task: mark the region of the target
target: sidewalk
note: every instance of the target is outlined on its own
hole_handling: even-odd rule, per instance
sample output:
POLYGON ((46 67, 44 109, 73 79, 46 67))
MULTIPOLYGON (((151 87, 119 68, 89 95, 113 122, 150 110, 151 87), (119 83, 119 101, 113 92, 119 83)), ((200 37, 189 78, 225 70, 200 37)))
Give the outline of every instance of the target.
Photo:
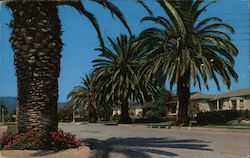
POLYGON ((47 151, 39 150, 41 151, 29 150, 4 150, 0 151, 0 158, 81 158, 90 158, 92 154, 91 150, 86 146, 85 145, 75 149, 71 149, 59 151, 60 152, 47 151))

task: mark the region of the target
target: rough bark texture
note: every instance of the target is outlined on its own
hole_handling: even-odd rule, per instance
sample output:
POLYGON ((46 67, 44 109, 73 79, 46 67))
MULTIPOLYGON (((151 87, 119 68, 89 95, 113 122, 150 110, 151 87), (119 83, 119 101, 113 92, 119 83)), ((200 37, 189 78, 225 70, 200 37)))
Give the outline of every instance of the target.
POLYGON ((120 124, 128 124, 132 122, 131 118, 129 116, 128 101, 126 100, 127 101, 123 101, 121 107, 121 117, 119 121, 120 124))
POLYGON ((185 126, 189 124, 188 113, 188 108, 190 96, 190 91, 189 80, 187 76, 183 76, 185 77, 179 77, 177 85, 177 90, 179 101, 179 106, 177 122, 178 125, 183 125, 185 126))
POLYGON ((48 131, 56 129, 58 124, 57 115, 58 85, 58 79, 60 71, 60 54, 62 45, 61 36, 61 26, 55 2, 41 1, 40 2, 30 1, 23 2, 19 1, 7 3, 9 7, 12 11, 13 15, 13 19, 10 24, 13 31, 10 39, 14 53, 14 62, 16 70, 17 82, 18 90, 17 117, 18 131, 21 132, 31 129, 36 130, 43 130, 48 131))

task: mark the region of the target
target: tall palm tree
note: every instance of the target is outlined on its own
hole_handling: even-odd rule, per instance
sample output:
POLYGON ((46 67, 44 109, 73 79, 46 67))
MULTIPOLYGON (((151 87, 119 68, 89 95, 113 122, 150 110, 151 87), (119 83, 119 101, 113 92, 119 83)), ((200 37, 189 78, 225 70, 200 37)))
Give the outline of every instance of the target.
POLYGON ((203 19, 198 18, 205 12, 207 8, 213 1, 202 6, 203 1, 197 0, 174 0, 163 0, 158 2, 165 12, 167 16, 152 16, 144 17, 141 21, 152 21, 160 25, 160 27, 154 27, 146 29, 141 33, 141 37, 148 49, 152 50, 148 54, 150 65, 145 67, 148 72, 149 76, 157 76, 159 82, 160 78, 161 83, 165 83, 166 79, 170 81, 171 90, 173 85, 177 83, 177 93, 179 100, 179 110, 177 123, 182 124, 187 124, 188 120, 187 109, 189 104, 190 94, 190 85, 192 80, 195 86, 197 82, 201 90, 201 80, 203 80, 206 87, 208 90, 208 79, 214 80, 219 91, 220 87, 218 77, 220 77, 225 85, 230 88, 232 78, 236 83, 238 77, 233 68, 234 62, 233 56, 237 55, 238 51, 234 44, 232 42, 228 33, 233 33, 234 31, 233 27, 225 23, 218 17, 210 17, 203 19))
MULTIPOLYGON (((94 86, 93 81, 93 77, 90 75, 86 75, 85 78, 82 78, 82 86, 78 86, 73 89, 68 95, 68 98, 71 100, 69 101, 72 105, 77 106, 87 106, 88 111, 89 115, 89 122, 94 123, 97 121, 97 115, 96 111, 97 101, 96 89, 94 86)), ((78 107, 74 107, 75 110, 78 107)))
POLYGON ((128 109, 128 105, 130 100, 134 100, 141 101, 142 103, 152 98, 154 90, 152 85, 144 79, 144 75, 139 74, 139 65, 142 63, 143 53, 141 42, 139 42, 135 36, 129 38, 125 35, 121 35, 114 40, 108 37, 108 39, 111 45, 111 49, 106 47, 104 49, 100 48, 96 50, 101 51, 101 58, 93 61, 94 65, 94 79, 96 83, 99 90, 104 91, 100 94, 104 94, 106 101, 111 101, 115 103, 120 104, 121 108, 121 114, 120 123, 129 123, 132 121, 129 117, 128 109))
MULTIPOLYGON (((77 1, 48 1, 50 0, 42 1, 19 1, 7 0, 6 3, 7 7, 11 9, 13 18, 10 23, 10 27, 12 28, 12 33, 10 39, 14 53, 14 62, 16 70, 18 90, 17 103, 17 124, 19 132, 31 129, 36 130, 50 131, 56 129, 58 124, 57 117, 58 84, 58 79, 60 71, 60 61, 62 45, 61 34, 61 23, 58 14, 58 6, 65 5, 73 7, 81 14, 87 17, 93 25, 96 30, 102 47, 104 47, 104 45, 99 27, 95 17, 92 13, 85 9, 85 1, 75 0, 77 1)), ((110 10, 112 14, 115 14, 125 26, 131 35, 131 32, 123 15, 117 7, 109 1, 90 0, 99 4, 110 10)))

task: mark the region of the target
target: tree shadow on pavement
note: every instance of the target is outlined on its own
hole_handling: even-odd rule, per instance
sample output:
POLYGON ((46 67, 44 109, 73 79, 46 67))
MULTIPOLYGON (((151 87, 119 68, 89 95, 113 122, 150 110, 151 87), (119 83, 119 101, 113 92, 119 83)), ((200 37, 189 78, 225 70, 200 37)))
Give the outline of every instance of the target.
POLYGON ((92 157, 93 158, 108 158, 111 153, 116 153, 124 155, 127 158, 151 158, 153 157, 148 154, 155 154, 163 156, 173 157, 177 157, 179 155, 178 154, 171 152, 169 152, 167 148, 183 149, 198 150, 203 150, 210 151, 213 149, 209 149, 207 144, 210 142, 192 139, 181 140, 169 138, 142 138, 138 137, 132 138, 118 138, 114 137, 106 140, 90 139, 83 139, 82 142, 89 146, 92 151, 93 149, 94 153, 92 157))

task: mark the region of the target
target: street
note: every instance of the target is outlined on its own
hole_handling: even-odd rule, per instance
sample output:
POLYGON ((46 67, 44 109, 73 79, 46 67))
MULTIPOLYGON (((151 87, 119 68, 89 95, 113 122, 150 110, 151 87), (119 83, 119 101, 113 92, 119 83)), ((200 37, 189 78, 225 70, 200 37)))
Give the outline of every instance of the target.
POLYGON ((170 157, 185 158, 248 158, 249 154, 249 132, 236 132, 227 131, 225 132, 213 130, 187 129, 180 129, 176 128, 166 129, 157 129, 147 128, 140 126, 106 126, 98 124, 84 125, 68 123, 60 123, 59 127, 66 131, 74 134, 94 151, 93 158, 166 158, 170 157))

